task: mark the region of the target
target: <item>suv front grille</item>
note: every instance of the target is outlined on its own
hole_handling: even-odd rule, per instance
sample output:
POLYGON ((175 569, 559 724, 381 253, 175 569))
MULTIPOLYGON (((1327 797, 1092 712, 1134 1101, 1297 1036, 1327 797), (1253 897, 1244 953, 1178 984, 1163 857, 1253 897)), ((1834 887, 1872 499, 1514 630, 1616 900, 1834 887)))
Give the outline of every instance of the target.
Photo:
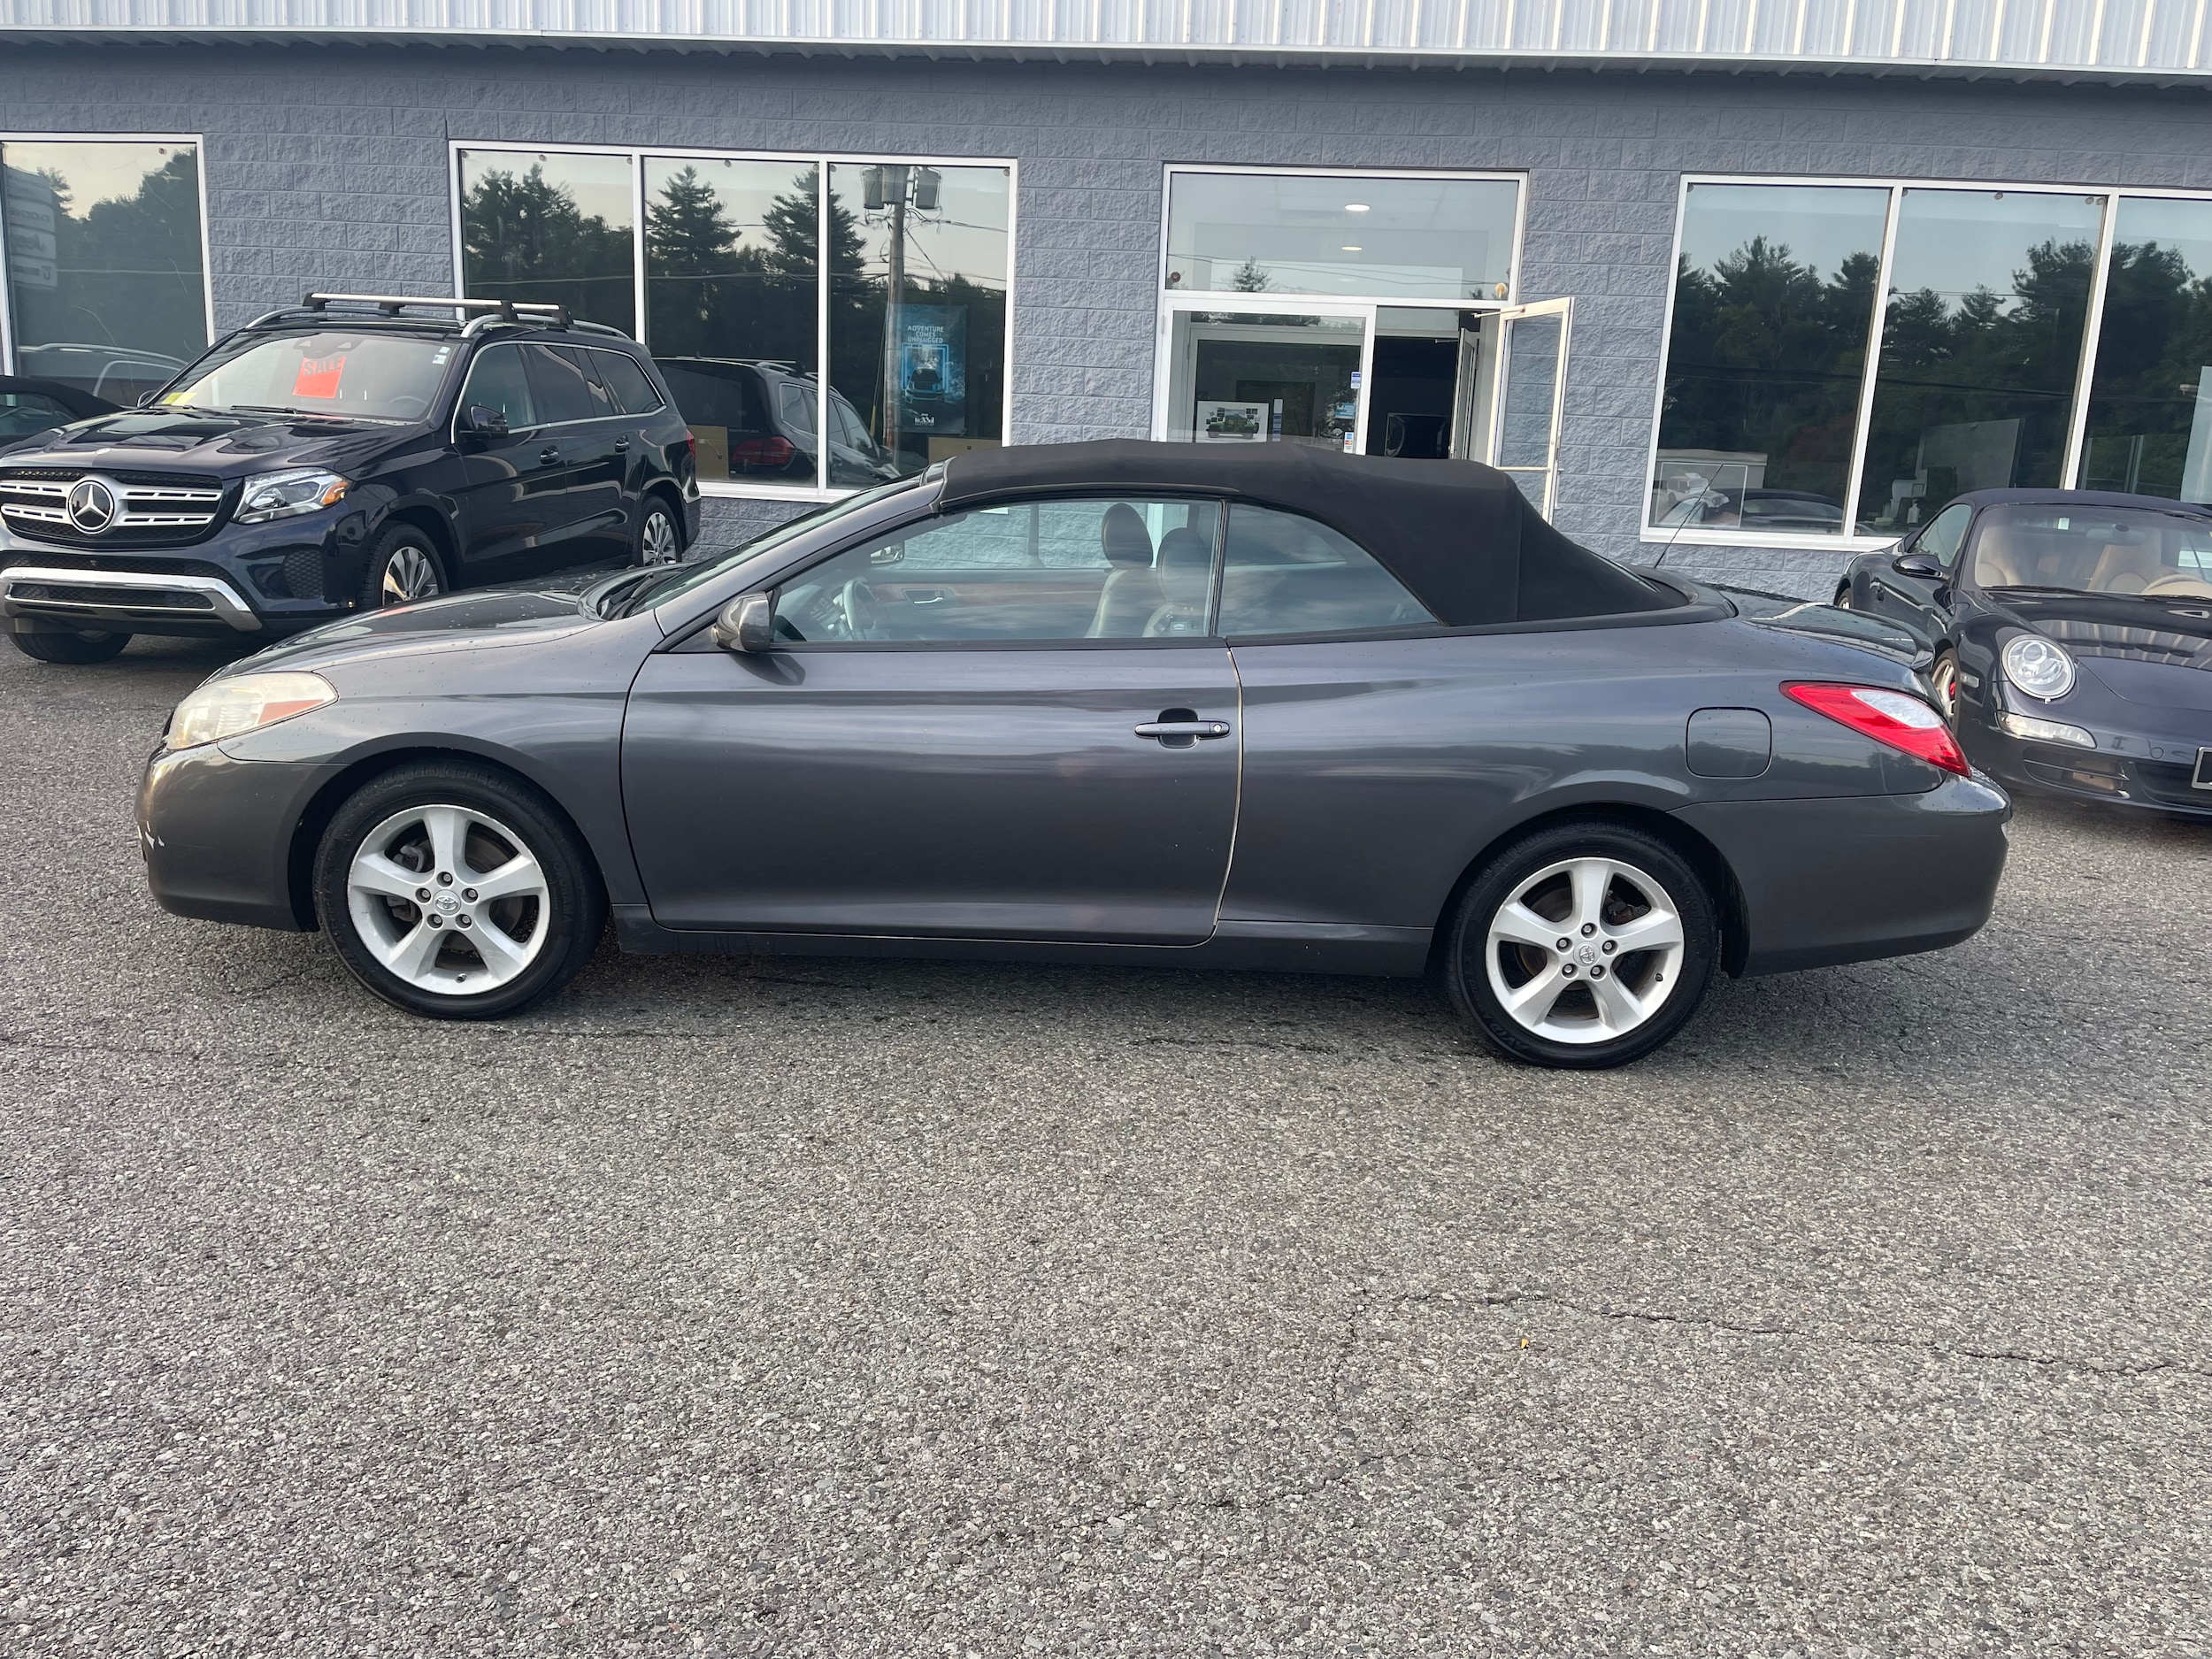
POLYGON ((38 539, 88 548, 142 547, 180 544, 198 540, 211 533, 223 515, 226 490, 223 483, 203 475, 55 468, 0 469, 0 522, 38 539), (67 506, 72 489, 87 476, 96 476, 115 486, 115 512, 111 523, 98 531, 87 531, 73 522, 67 506))

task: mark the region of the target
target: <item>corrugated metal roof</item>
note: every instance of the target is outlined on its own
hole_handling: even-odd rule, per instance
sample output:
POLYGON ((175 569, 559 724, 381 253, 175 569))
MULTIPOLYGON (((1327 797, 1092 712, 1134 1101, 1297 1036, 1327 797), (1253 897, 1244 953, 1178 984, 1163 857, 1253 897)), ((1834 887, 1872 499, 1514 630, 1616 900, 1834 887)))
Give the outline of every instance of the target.
POLYGON ((1837 73, 2109 81, 2193 81, 2208 75, 2207 0, 0 0, 0 35, 16 38, 392 42, 825 53, 1316 63, 1837 73))

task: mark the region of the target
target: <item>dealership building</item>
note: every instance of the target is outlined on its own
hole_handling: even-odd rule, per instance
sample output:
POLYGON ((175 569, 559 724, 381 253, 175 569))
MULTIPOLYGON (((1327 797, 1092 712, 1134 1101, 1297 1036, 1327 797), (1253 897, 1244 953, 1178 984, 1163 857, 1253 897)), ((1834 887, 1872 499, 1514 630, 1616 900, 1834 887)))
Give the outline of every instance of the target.
POLYGON ((709 545, 725 545, 820 500, 978 446, 1125 435, 1208 444, 1293 442, 1418 457, 1471 456, 1504 467, 1565 532, 1612 557, 1823 594, 1849 553, 1888 542, 1961 489, 2055 484, 2212 499, 2212 0, 0 0, 0 147, 5 367, 132 401, 225 331, 311 291, 546 299, 641 337, 664 365, 696 439, 709 545))

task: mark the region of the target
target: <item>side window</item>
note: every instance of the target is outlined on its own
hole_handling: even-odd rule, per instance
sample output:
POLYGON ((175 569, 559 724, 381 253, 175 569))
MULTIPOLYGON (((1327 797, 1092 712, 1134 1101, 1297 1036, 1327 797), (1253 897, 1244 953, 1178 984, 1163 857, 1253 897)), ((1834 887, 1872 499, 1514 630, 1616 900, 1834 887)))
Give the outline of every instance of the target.
POLYGON ((1219 630, 1225 637, 1356 631, 1435 623, 1433 616, 1367 552, 1341 534, 1313 519, 1279 511, 1239 504, 1229 509, 1219 630))
POLYGON ((495 410, 505 418, 511 430, 518 431, 539 424, 518 346, 511 344, 495 344, 481 350, 472 364, 461 401, 462 407, 481 406, 495 410))
POLYGON ((1973 510, 1969 503, 1958 503, 1946 508, 1923 530, 1915 549, 1933 558, 1947 571, 1955 565, 1973 510))
POLYGON ((815 430, 814 402, 810 389, 794 381, 783 381, 779 388, 780 416, 785 426, 810 434, 815 430))
POLYGON ((1220 508, 1214 503, 1103 497, 984 507, 932 519, 833 556, 787 584, 776 595, 776 631, 780 639, 795 641, 974 642, 1196 638, 1207 636, 1220 508))
POLYGON ((541 423, 553 424, 588 420, 601 412, 589 382, 580 366, 565 350, 541 344, 525 344, 519 348, 525 358, 533 397, 541 423))
POLYGON ((658 409, 664 402, 641 366, 626 354, 618 351, 593 349, 587 353, 603 385, 608 389, 620 412, 635 415, 651 412, 658 409))
POLYGON ((582 373, 592 399, 595 418, 607 418, 619 415, 624 411, 601 378, 600 366, 612 357, 611 354, 578 348, 549 348, 557 355, 573 362, 582 373))

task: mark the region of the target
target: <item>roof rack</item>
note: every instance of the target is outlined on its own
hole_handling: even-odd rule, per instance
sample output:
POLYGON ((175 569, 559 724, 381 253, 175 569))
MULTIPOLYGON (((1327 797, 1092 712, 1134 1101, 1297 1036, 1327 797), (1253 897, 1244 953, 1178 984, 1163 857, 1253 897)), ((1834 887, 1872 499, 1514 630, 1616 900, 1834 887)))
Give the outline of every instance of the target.
POLYGON ((533 325, 558 329, 595 333, 627 339, 621 331, 604 325, 572 318, 566 307, 554 303, 512 301, 505 298, 472 299, 449 296, 420 296, 309 292, 299 306, 280 308, 256 319, 248 327, 260 327, 280 322, 327 316, 333 304, 373 306, 386 318, 396 319, 407 309, 428 309, 449 311, 467 319, 462 326, 465 334, 488 326, 533 325))

